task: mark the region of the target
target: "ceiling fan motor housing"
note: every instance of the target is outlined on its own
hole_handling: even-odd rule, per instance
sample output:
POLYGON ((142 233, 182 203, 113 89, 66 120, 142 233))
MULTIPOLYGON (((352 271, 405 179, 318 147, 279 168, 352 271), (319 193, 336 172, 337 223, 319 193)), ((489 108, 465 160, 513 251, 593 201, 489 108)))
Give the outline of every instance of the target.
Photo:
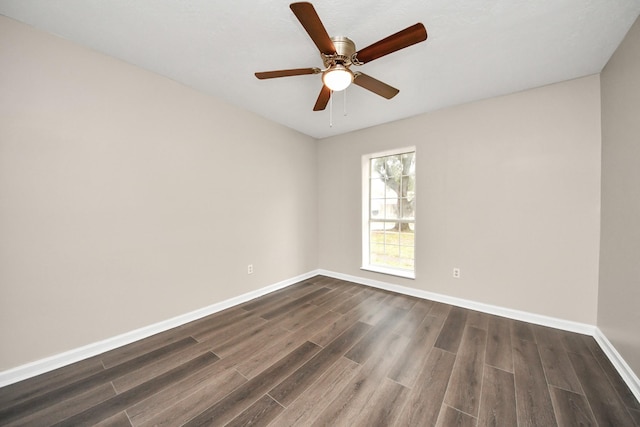
POLYGON ((332 37, 331 39, 335 47, 336 53, 335 55, 329 55, 321 54, 322 59, 325 67, 328 68, 332 65, 340 64, 348 67, 348 66, 352 64, 352 58, 356 51, 356 47, 354 42, 348 38, 339 36, 341 37, 332 37))

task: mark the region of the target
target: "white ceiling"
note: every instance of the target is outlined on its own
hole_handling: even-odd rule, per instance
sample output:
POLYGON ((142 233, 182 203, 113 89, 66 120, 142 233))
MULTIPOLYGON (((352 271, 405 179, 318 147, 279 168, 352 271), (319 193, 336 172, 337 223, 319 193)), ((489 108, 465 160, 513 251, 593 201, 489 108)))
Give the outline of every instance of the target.
POLYGON ((308 75, 259 81, 253 72, 292 68, 323 67, 317 49, 284 0, 0 0, 0 13, 15 19, 172 79, 316 138, 331 136, 471 101, 514 92, 600 72, 640 12, 640 0, 349 0, 316 0, 312 2, 329 35, 350 37, 359 49, 420 21, 426 26, 429 37, 426 41, 366 64, 358 69, 401 90, 395 98, 387 100, 354 85, 347 90, 347 117, 344 113, 343 93, 334 94, 333 127, 329 127, 329 107, 323 112, 311 111, 321 87, 321 75, 308 75))

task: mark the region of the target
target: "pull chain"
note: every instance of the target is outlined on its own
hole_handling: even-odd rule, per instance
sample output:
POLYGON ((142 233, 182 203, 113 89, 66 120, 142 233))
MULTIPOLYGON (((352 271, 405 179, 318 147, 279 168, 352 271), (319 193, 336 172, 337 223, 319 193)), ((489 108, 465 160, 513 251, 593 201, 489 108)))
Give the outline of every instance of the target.
POLYGON ((347 89, 346 89, 342 92, 344 92, 343 96, 344 102, 344 115, 346 118, 347 114, 347 89))
POLYGON ((332 115, 333 93, 333 91, 331 91, 330 94, 329 107, 330 113, 330 117, 329 124, 331 128, 333 126, 332 115))
MULTIPOLYGON (((330 91, 329 108, 329 126, 333 128, 333 97, 334 91, 330 91)), ((346 118, 347 114, 347 89, 343 90, 343 107, 344 109, 343 114, 346 118)))

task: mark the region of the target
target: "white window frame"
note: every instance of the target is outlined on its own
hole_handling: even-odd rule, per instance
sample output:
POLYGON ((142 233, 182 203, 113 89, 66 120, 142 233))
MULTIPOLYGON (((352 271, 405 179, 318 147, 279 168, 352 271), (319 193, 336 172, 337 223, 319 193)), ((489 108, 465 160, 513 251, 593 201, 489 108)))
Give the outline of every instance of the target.
MULTIPOLYGON (((415 261, 417 257, 415 256, 416 244, 414 237, 414 265, 413 270, 379 266, 370 264, 370 243, 369 239, 370 215, 371 210, 370 205, 370 161, 374 158, 396 155, 412 152, 417 156, 416 146, 410 146, 401 148, 389 150, 363 155, 361 164, 362 176, 362 258, 361 270, 364 270, 406 278, 415 279, 416 275, 416 265, 415 261)), ((416 221, 414 218, 414 233, 416 228, 416 221)), ((413 189, 417 194, 417 188, 413 189)), ((417 187, 417 178, 415 184, 417 187)))

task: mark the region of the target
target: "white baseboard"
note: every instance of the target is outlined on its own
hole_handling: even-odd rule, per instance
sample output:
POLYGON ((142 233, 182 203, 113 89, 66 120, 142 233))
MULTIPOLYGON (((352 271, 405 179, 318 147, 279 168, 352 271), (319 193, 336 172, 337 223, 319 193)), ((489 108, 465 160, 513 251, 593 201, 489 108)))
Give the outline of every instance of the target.
POLYGON ((319 274, 335 278, 349 281, 377 288, 395 292, 419 298, 431 300, 509 318, 578 333, 589 335, 594 335, 596 327, 592 325, 536 314, 507 308, 473 301, 445 295, 369 279, 320 269, 319 274))
POLYGON ((234 306, 318 275, 319 271, 315 270, 293 278, 288 279, 194 311, 110 338, 26 364, 4 371, 0 373, 0 387, 24 380, 62 367, 148 337, 234 306))
POLYGON ((640 401, 640 380, 612 344, 606 337, 602 331, 597 327, 594 336, 595 339, 614 366, 618 372, 638 401, 640 401))
POLYGON ((320 269, 317 273, 326 276, 403 294, 420 298, 432 300, 491 314, 572 332, 593 336, 637 399, 640 401, 640 381, 612 344, 605 336, 600 329, 595 326, 512 309, 472 301, 393 284, 320 269))

